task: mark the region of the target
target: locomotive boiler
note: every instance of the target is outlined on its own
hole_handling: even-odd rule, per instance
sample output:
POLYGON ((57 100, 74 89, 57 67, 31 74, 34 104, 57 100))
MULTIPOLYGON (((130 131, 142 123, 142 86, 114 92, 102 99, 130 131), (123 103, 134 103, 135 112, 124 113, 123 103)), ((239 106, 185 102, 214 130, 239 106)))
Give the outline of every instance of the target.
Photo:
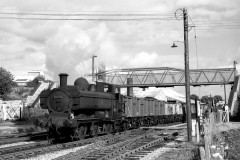
POLYGON ((42 91, 40 95, 40 105, 42 109, 47 109, 49 112, 49 116, 47 126, 49 134, 49 138, 53 138, 57 140, 62 139, 66 139, 71 140, 84 138, 87 136, 97 136, 98 134, 118 132, 133 128, 137 128, 143 126, 157 125, 163 123, 179 122, 182 121, 183 113, 184 108, 180 105, 171 104, 152 98, 140 98, 121 95, 121 91, 119 86, 101 82, 97 82, 96 85, 89 84, 87 80, 81 77, 75 80, 74 85, 67 85, 67 74, 61 73, 63 74, 59 74, 60 80, 60 87, 50 90, 50 89, 42 91))

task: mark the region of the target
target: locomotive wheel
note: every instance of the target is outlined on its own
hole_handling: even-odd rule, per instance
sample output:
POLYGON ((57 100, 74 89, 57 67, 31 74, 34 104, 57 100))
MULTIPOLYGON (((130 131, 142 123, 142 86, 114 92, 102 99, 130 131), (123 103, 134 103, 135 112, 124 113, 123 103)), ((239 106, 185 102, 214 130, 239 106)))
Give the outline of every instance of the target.
POLYGON ((87 131, 87 127, 85 126, 81 126, 81 127, 75 130, 75 132, 74 137, 79 140, 80 139, 84 139, 86 136, 87 131))
POLYGON ((91 135, 93 136, 97 136, 98 134, 98 125, 92 125, 90 129, 91 131, 91 135))
POLYGON ((87 128, 88 130, 87 126, 84 126, 84 133, 83 133, 85 137, 87 134, 87 128))
POLYGON ((74 141, 74 136, 73 135, 69 135, 67 138, 67 142, 71 142, 74 141))
POLYGON ((133 125, 132 127, 136 129, 139 128, 140 124, 141 123, 137 120, 134 120, 133 125))
POLYGON ((54 142, 54 138, 53 140, 54 136, 54 132, 53 134, 54 129, 51 127, 49 127, 48 130, 48 134, 47 138, 49 142, 49 143, 53 144, 54 142))
POLYGON ((136 129, 140 127, 141 123, 142 122, 138 121, 136 123, 136 128, 135 126, 136 129))
POLYGON ((162 118, 159 120, 159 124, 164 124, 164 120, 162 118))
POLYGON ((165 124, 169 123, 167 118, 165 119, 164 120, 164 124, 165 124))
POLYGON ((57 142, 59 142, 61 137, 59 132, 58 132, 57 128, 52 126, 53 127, 49 127, 48 131, 48 135, 47 138, 49 141, 49 143, 53 144, 57 142))
POLYGON ((122 125, 122 131, 126 131, 127 129, 127 125, 128 124, 124 123, 122 125))
POLYGON ((146 120, 146 124, 145 124, 148 128, 150 125, 150 121, 148 120, 146 120))
POLYGON ((107 133, 107 125, 105 124, 103 124, 103 132, 106 133, 107 133))
POLYGON ((113 125, 111 124, 107 124, 107 134, 109 134, 113 132, 113 125))

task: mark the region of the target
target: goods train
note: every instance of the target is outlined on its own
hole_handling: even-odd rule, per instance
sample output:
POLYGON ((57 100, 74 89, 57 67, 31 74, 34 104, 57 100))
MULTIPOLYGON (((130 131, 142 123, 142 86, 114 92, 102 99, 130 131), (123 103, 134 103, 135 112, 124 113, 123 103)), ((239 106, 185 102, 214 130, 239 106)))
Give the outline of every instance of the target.
POLYGON ((67 85, 67 74, 61 73, 63 74, 59 74, 60 78, 60 87, 50 90, 50 89, 42 91, 40 95, 40 105, 42 109, 47 109, 49 112, 49 116, 47 125, 50 138, 59 139, 66 139, 71 140, 84 138, 87 136, 97 136, 98 134, 118 132, 133 128, 137 128, 143 126, 147 126, 165 123, 178 122, 182 121, 185 113, 184 107, 180 105, 163 102, 150 97, 146 98, 139 98, 127 96, 120 94, 120 87, 114 85, 101 82, 97 82, 96 85, 89 84, 87 80, 81 77, 81 78, 76 79, 73 86, 67 85))

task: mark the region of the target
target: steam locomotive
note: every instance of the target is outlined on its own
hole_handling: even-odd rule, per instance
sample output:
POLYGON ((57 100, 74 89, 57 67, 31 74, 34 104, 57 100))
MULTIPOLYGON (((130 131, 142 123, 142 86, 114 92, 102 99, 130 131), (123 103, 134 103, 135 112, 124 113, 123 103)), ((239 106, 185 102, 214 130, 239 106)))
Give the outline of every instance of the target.
POLYGON ((67 74, 63 73, 59 74, 60 78, 60 87, 50 90, 50 89, 42 91, 40 95, 40 108, 48 110, 49 114, 48 124, 47 125, 50 138, 59 139, 67 139, 71 140, 84 138, 87 136, 97 136, 98 134, 118 132, 132 128, 136 128, 164 123, 179 122, 183 120, 184 107, 171 104, 151 98, 139 98, 121 95, 121 91, 119 86, 114 85, 101 82, 97 82, 95 86, 94 84, 89 84, 87 80, 81 77, 81 78, 76 79, 73 86, 67 85, 67 74))

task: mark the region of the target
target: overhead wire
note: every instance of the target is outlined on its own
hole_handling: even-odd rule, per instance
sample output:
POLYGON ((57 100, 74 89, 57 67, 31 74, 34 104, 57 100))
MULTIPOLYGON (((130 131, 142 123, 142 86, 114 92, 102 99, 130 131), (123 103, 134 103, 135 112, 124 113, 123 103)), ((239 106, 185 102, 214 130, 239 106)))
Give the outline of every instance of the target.
POLYGON ((10 19, 27 20, 42 20, 40 21, 49 20, 47 21, 53 20, 58 21, 56 20, 72 21, 145 21, 162 20, 175 20, 175 19, 170 17, 162 18, 123 18, 125 19, 121 18, 67 18, 69 19, 65 18, 43 18, 27 17, 0 17, 0 19, 10 19))
POLYGON ((69 13, 63 12, 54 13, 38 12, 25 12, 27 11, 21 12, 12 12, 0 11, 0 19, 10 19, 31 20, 81 20, 102 21, 132 21, 157 20, 175 20, 174 18, 174 14, 172 13, 156 13, 158 12, 152 13, 138 13, 134 12, 130 13, 116 13, 110 12, 106 13, 86 12, 77 12, 73 13, 73 12, 69 13))
POLYGON ((161 16, 165 17, 166 15, 166 17, 173 16, 173 14, 164 14, 156 13, 152 14, 154 13, 149 14, 148 12, 148 14, 144 13, 146 14, 140 13, 142 14, 130 13, 124 13, 126 14, 120 13, 104 13, 106 14, 100 13, 102 14, 96 13, 98 14, 94 13, 33 13, 23 12, 15 13, 1 12, 0 10, 0 14, 7 15, 18 15, 33 16, 37 16, 35 15, 42 16, 159 16, 157 17, 161 16))
MULTIPOLYGON (((135 11, 120 10, 116 10, 112 11, 108 10, 109 11, 103 10, 105 11, 101 10, 92 11, 90 10, 86 11, 82 10, 65 10, 67 9, 61 10, 54 10, 50 9, 38 10, 31 10, 27 9, 29 10, 24 9, 24 12, 36 12, 34 13, 41 12, 55 12, 60 13, 62 12, 67 13, 65 12, 72 13, 92 13, 90 12, 95 13, 124 13, 122 12, 127 13, 156 13, 169 14, 173 14, 173 12, 161 12, 158 10, 152 11, 154 10, 146 11, 142 11, 144 10, 139 11, 135 10, 135 11)), ((7 8, 9 9, 2 9, 1 12, 12 11, 12 12, 14 11, 18 13, 19 13, 20 10, 13 9, 7 8)))
MULTIPOLYGON (((46 13, 46 11, 29 11, 19 12, 15 10, 10 10, 11 12, 5 10, 1 10, 3 11, 0 11, 0 19, 9 19, 24 20, 55 21, 111 21, 147 21, 170 20, 176 20, 175 18, 175 14, 167 12, 163 13, 157 12, 145 13, 140 11, 136 12, 121 13, 110 11, 67 11, 61 12, 51 11, 56 13, 46 13)), ((240 27, 240 19, 230 19, 226 20, 202 21, 198 20, 194 22, 195 24, 196 29, 194 30, 205 30, 228 29, 239 29, 240 27)))
POLYGON ((13 34, 18 37, 24 38, 28 40, 36 42, 41 44, 44 43, 36 39, 35 38, 25 34, 19 32, 14 30, 11 28, 4 26, 0 25, 0 29, 1 31, 13 34))
MULTIPOLYGON (((0 19, 7 19, 28 20, 60 20, 71 21, 78 20, 87 21, 85 20, 94 21, 143 21, 164 20, 175 20, 174 15, 175 14, 159 13, 153 13, 149 14, 143 13, 139 14, 133 13, 104 13, 104 14, 84 12, 73 13, 39 13, 33 12, 35 13, 21 12, 16 12, 18 13, 12 12, 0 11, 0 15, 0 19), (8 15, 6 16, 1 16, 2 15, 8 15)), ((24 34, 5 26, 0 26, 1 31, 13 34, 16 36, 24 38, 35 42, 42 43, 42 42, 28 35, 24 34)))
POLYGON ((196 28, 196 30, 204 30, 208 31, 217 30, 239 30, 240 28, 235 27, 229 28, 225 28, 217 27, 215 28, 196 28))
POLYGON ((204 23, 208 22, 213 23, 218 23, 231 22, 239 22, 240 20, 240 19, 224 19, 220 20, 197 20, 193 21, 196 23, 200 23, 204 22, 204 23))
MULTIPOLYGON (((151 13, 146 13, 146 11, 135 11, 122 13, 123 12, 111 11, 65 11, 67 10, 61 12, 52 10, 45 10, 41 11, 31 10, 26 10, 23 12, 19 12, 18 10, 10 9, 0 10, 0 20, 9 19, 23 20, 46 21, 147 21, 170 20, 176 20, 174 13, 168 12, 162 13, 158 11, 147 11, 151 13)), ((190 16, 189 16, 194 28, 195 36, 196 41, 196 30, 201 30, 224 29, 239 29, 240 23, 240 19, 231 19, 220 21, 221 20, 213 21, 200 21, 200 20, 193 22, 190 16)), ((0 26, 1 31, 10 32, 18 36, 22 36, 29 39, 35 39, 28 36, 20 33, 16 31, 10 29, 3 26, 0 26)))
POLYGON ((196 30, 209 30, 226 29, 239 29, 240 27, 240 19, 230 19, 226 20, 207 20, 209 21, 204 20, 202 21, 198 20, 194 21, 196 25, 196 30))
MULTIPOLYGON (((194 33, 195 45, 195 49, 196 57, 197 65, 196 66, 198 70, 199 66, 198 53, 197 39, 196 28, 195 24, 189 15, 188 16, 193 25, 192 27, 194 28, 194 33)), ((200 97, 201 92, 201 88, 199 86, 198 88, 198 96, 200 97)))
POLYGON ((188 16, 190 20, 193 25, 192 27, 194 28, 194 32, 195 46, 196 57, 197 63, 197 70, 199 66, 198 65, 198 55, 197 48, 197 44, 196 37, 197 39, 196 32, 196 28, 195 24, 189 15, 188 16))

